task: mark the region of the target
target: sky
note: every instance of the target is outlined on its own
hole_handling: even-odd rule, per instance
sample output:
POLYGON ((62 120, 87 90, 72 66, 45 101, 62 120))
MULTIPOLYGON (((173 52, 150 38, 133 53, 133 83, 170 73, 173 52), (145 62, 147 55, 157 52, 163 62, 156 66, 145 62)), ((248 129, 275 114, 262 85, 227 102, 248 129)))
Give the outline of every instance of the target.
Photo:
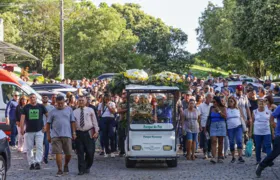
POLYGON ((187 50, 192 53, 196 53, 198 50, 199 43, 198 43, 195 29, 198 27, 198 20, 204 10, 207 6, 209 1, 217 5, 222 6, 222 0, 92 0, 97 6, 101 2, 105 2, 110 5, 114 3, 124 4, 125 3, 135 3, 140 4, 144 12, 157 18, 161 18, 167 25, 182 29, 188 36, 187 50))

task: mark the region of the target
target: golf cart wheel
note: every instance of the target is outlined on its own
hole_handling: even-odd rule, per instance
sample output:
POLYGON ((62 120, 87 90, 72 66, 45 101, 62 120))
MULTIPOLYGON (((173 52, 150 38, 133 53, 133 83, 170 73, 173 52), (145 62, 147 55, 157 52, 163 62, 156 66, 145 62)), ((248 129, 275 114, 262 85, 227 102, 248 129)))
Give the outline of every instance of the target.
POLYGON ((6 174, 7 170, 6 167, 7 169, 6 162, 3 156, 0 155, 0 179, 2 180, 6 180, 6 174))
POLYGON ((136 165, 136 161, 135 160, 131 160, 127 157, 126 156, 125 161, 126 168, 134 168, 136 165))
POLYGON ((177 167, 177 158, 173 160, 167 160, 166 162, 168 167, 177 167))

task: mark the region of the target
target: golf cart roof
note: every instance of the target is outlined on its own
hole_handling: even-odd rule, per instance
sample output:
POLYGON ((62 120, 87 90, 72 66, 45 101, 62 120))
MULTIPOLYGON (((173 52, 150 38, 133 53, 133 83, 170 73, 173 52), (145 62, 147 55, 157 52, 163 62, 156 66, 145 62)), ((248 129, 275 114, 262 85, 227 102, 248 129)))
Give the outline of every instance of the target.
POLYGON ((127 85, 126 88, 126 90, 155 90, 164 91, 169 90, 174 91, 179 90, 179 88, 174 86, 163 86, 147 85, 138 85, 130 84, 132 85, 127 85))

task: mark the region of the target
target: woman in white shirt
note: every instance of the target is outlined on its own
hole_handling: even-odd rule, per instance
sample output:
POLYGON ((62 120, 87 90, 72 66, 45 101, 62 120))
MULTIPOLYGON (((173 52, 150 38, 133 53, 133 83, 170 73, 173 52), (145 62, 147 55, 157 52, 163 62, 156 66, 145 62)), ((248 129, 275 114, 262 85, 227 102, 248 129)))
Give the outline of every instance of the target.
MULTIPOLYGON (((262 144, 263 146, 267 155, 271 153, 271 145, 272 141, 270 125, 270 121, 271 111, 267 108, 266 107, 265 101, 262 99, 258 99, 258 109, 254 110, 252 114, 253 114, 254 135, 256 155, 257 164, 259 164, 261 160, 261 154, 262 144)), ((252 128, 251 131, 249 132, 252 132, 252 128)))
POLYGON ((100 118, 100 125, 102 133, 102 139, 104 140, 104 144, 105 152, 104 157, 108 157, 108 154, 111 154, 111 157, 115 157, 114 153, 115 151, 115 139, 114 135, 115 135, 114 131, 115 121, 115 113, 117 112, 116 105, 115 103, 111 101, 111 97, 109 94, 105 94, 103 100, 103 102, 99 104, 98 109, 98 114, 100 118), (109 143, 110 141, 110 146, 111 148, 109 150, 109 143))
POLYGON ((226 120, 227 124, 227 128, 230 145, 230 149, 232 156, 231 164, 232 162, 233 164, 236 160, 235 155, 235 144, 237 144, 238 154, 239 158, 238 159, 239 162, 243 163, 245 162, 243 158, 242 157, 242 147, 243 149, 242 139, 243 131, 241 121, 244 121, 240 113, 240 109, 238 108, 237 101, 234 97, 235 96, 232 96, 228 98, 227 118, 226 120))

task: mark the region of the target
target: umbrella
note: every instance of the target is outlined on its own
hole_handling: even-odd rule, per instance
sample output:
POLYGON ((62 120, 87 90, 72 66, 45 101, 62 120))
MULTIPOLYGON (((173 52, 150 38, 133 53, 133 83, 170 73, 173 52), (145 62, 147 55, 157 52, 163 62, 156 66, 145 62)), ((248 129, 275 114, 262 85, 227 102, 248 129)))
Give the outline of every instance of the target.
POLYGON ((4 61, 5 59, 5 57, 12 56, 21 56, 31 59, 35 60, 39 60, 39 59, 30 53, 23 49, 19 47, 12 44, 6 42, 0 41, 0 61, 4 61))

